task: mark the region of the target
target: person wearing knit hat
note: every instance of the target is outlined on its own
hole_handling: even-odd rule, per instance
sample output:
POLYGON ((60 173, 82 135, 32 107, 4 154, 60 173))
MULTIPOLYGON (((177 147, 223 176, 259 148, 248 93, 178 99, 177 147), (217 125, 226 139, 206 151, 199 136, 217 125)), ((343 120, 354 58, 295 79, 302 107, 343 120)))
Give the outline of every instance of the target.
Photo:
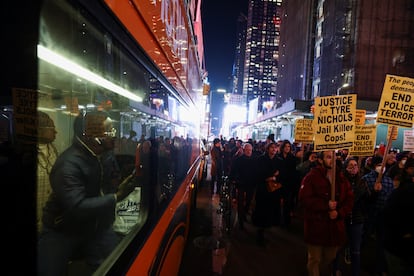
POLYGON ((396 159, 397 161, 394 165, 390 167, 386 173, 389 177, 393 179, 394 184, 394 188, 396 188, 399 186, 400 182, 400 177, 404 169, 404 166, 406 162, 408 157, 406 152, 401 152, 396 155, 396 159))
POLYGON ((371 168, 375 170, 375 168, 377 165, 382 163, 383 159, 382 157, 378 156, 374 156, 373 158, 372 156, 371 163, 371 168))
POLYGON ((56 138, 56 136, 57 132, 53 121, 47 113, 40 111, 37 112, 38 118, 38 133, 37 138, 38 136, 38 142, 44 144, 53 142, 56 138))
POLYGON ((404 151, 405 152, 401 152, 396 155, 396 159, 397 161, 401 161, 403 159, 407 159, 408 157, 408 152, 404 151))
POLYGON ((58 155, 57 149, 53 143, 56 138, 57 132, 53 121, 47 113, 38 110, 37 115, 38 124, 37 133, 37 142, 38 140, 37 149, 37 202, 36 200, 37 207, 36 209, 37 215, 36 219, 38 232, 40 233, 42 226, 42 219, 43 209, 49 196, 51 193, 51 189, 49 177, 52 167, 58 155))
POLYGON ((414 158, 408 158, 406 162, 405 161, 405 165, 404 168, 407 169, 413 169, 414 167, 414 158))

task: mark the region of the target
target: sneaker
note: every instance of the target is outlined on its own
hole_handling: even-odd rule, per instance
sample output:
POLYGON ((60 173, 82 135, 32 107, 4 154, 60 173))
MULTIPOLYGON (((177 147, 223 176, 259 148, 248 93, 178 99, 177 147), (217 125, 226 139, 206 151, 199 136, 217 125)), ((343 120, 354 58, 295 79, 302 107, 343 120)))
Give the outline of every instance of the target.
POLYGON ((350 249, 349 247, 346 247, 344 251, 344 260, 346 264, 351 264, 352 262, 351 258, 350 249))

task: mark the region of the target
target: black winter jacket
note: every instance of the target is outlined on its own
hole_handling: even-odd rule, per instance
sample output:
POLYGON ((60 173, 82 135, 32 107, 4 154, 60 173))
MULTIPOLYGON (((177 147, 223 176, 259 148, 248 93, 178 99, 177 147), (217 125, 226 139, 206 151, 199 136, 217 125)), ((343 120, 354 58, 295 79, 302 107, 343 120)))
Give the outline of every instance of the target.
POLYGON ((113 222, 115 206, 116 202, 113 194, 103 195, 103 168, 98 156, 97 156, 83 144, 76 139, 73 144, 58 157, 52 169, 50 176, 50 181, 52 188, 52 193, 44 209, 43 222, 45 226, 64 232, 81 233, 91 233, 108 226, 113 222))

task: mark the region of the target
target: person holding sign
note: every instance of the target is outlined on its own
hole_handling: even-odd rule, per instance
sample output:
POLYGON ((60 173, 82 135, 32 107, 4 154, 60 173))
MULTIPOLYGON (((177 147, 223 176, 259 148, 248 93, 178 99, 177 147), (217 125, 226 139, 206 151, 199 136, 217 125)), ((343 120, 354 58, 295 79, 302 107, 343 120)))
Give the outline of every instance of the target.
POLYGON ((366 223, 364 240, 371 235, 375 235, 376 248, 375 267, 376 273, 381 274, 387 272, 387 267, 383 243, 384 243, 384 230, 383 211, 387 200, 394 188, 393 180, 388 175, 383 175, 378 182, 378 175, 386 169, 383 163, 383 158, 375 155, 372 159, 371 164, 373 169, 367 174, 363 176, 361 180, 366 183, 370 191, 373 195, 373 199, 369 202, 368 209, 368 215, 366 223))
POLYGON ((308 248, 308 253, 307 268, 309 276, 330 275, 333 269, 332 264, 336 257, 338 249, 344 245, 346 241, 346 233, 344 220, 351 211, 353 207, 354 198, 350 182, 342 175, 340 168, 335 170, 335 179, 332 179, 332 170, 335 165, 332 151, 323 151, 318 153, 317 166, 311 169, 302 181, 299 193, 299 203, 303 209, 304 223, 304 239, 308 248))

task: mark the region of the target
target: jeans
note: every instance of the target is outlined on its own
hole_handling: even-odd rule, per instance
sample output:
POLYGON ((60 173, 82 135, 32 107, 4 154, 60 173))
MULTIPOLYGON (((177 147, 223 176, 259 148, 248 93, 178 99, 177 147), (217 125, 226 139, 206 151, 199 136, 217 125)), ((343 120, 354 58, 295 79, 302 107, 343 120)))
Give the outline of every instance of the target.
MULTIPOLYGON (((362 223, 358 224, 346 224, 346 228, 348 239, 346 246, 350 248, 351 259, 352 263, 351 265, 352 271, 352 276, 356 276, 360 275, 361 259, 361 246, 363 235, 363 226, 365 226, 362 223)), ((341 263, 340 259, 342 256, 338 251, 334 264, 334 271, 338 270, 342 270, 341 267, 341 263)))
POLYGON ((351 263, 352 271, 352 276, 356 276, 360 274, 361 260, 361 246, 363 235, 363 225, 362 223, 360 224, 355 224, 347 225, 347 228, 348 234, 350 238, 349 244, 352 264, 351 263))

